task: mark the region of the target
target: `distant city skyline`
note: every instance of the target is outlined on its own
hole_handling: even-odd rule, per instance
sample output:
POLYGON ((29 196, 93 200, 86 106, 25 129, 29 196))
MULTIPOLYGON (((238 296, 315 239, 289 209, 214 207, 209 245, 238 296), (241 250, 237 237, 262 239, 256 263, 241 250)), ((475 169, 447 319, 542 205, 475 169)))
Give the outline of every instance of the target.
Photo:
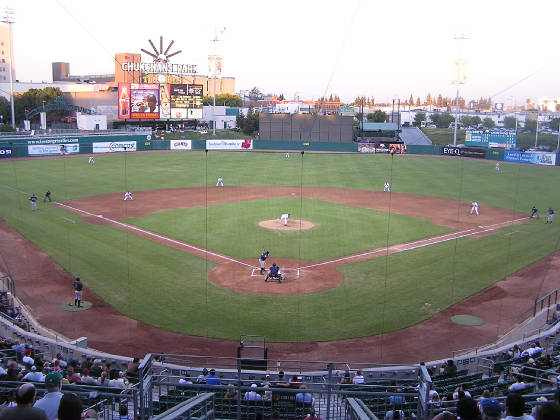
MULTIPOLYGON (((358 96, 374 97, 378 102, 387 102, 394 98, 407 100, 411 94, 424 100, 427 94, 454 97, 453 61, 459 58, 466 60, 466 84, 460 86, 460 96, 468 100, 491 96, 493 100, 507 105, 522 104, 529 98, 536 103, 540 97, 560 97, 560 50, 555 50, 560 2, 551 0, 542 0, 529 5, 520 1, 466 2, 436 0, 424 2, 401 0, 380 3, 363 0, 344 1, 286 1, 276 5, 258 1, 231 2, 212 0, 202 3, 162 0, 156 4, 142 0, 113 2, 100 0, 85 7, 83 3, 66 0, 7 1, 2 5, 14 8, 14 57, 17 80, 39 82, 52 80, 51 62, 70 62, 71 74, 114 73, 114 54, 121 52, 139 53, 141 48, 148 49, 148 38, 157 44, 161 34, 167 43, 174 39, 173 51, 184 51, 171 59, 173 63, 197 64, 199 74, 207 74, 207 56, 213 54, 214 43, 218 54, 223 56, 223 75, 236 78, 236 91, 258 87, 263 93, 282 94, 289 100, 298 95, 304 100, 337 94, 346 103, 358 96), (209 39, 226 27, 218 42, 212 43, 209 39)), ((143 53, 143 61, 152 61, 151 57, 143 53)))

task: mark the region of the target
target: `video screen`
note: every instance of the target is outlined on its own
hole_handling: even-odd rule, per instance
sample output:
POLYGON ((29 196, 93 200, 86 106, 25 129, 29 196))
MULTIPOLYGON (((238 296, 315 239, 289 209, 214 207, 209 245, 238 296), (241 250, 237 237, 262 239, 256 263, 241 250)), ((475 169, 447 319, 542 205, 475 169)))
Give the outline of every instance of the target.
POLYGON ((130 98, 131 104, 131 119, 159 119, 159 107, 160 103, 159 99, 160 95, 160 89, 158 84, 131 84, 130 98))

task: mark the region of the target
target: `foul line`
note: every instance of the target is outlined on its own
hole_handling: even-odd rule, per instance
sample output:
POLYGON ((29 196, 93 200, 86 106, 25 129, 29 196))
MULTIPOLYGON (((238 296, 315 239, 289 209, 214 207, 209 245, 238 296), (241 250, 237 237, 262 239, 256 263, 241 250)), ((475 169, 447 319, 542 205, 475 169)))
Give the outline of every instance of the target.
POLYGON ((97 215, 84 210, 79 209, 62 203, 57 202, 53 204, 63 207, 65 207, 72 210, 89 216, 98 218, 117 225, 125 228, 129 230, 137 231, 149 236, 153 237, 194 250, 199 252, 204 253, 235 263, 253 268, 256 268, 251 265, 224 255, 223 255, 180 241, 128 224, 105 217, 102 215, 97 215))
POLYGON ((403 252, 460 238, 470 236, 495 230, 501 226, 505 226, 517 222, 530 218, 528 217, 524 217, 517 219, 497 223, 486 226, 478 226, 484 230, 472 229, 474 228, 458 232, 453 232, 435 237, 422 239, 414 242, 393 245, 385 248, 380 248, 362 253, 322 262, 305 266, 298 268, 304 269, 341 262, 379 253, 386 252, 392 249, 397 251, 395 252, 403 252))

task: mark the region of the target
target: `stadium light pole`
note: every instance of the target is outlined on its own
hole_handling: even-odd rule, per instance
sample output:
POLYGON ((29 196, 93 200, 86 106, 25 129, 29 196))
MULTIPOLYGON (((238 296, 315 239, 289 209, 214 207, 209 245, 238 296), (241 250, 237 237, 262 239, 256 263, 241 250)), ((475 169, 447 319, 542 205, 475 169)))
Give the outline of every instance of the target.
POLYGON ((10 93, 11 122, 13 130, 16 128, 15 121, 14 103, 13 94, 13 51, 12 28, 14 10, 6 7, 4 10, 4 14, 2 22, 8 24, 9 46, 10 49, 9 54, 9 71, 10 93))
MULTIPOLYGON (((465 84, 466 80, 466 61, 460 58, 455 59, 456 73, 456 77, 453 83, 456 84, 456 106, 455 113, 454 136, 454 140, 453 145, 456 146, 457 142, 458 115, 459 113, 459 84, 465 84)), ((466 40, 471 38, 463 33, 454 35, 454 40, 466 40)), ((457 55, 460 57, 460 53, 457 55)))
POLYGON ((222 35, 226 29, 225 27, 218 33, 214 32, 214 36, 211 40, 213 43, 214 48, 213 49, 213 76, 214 80, 213 85, 213 136, 217 135, 216 134, 216 89, 217 67, 217 58, 216 54, 217 48, 216 43, 221 40, 217 37, 222 35))

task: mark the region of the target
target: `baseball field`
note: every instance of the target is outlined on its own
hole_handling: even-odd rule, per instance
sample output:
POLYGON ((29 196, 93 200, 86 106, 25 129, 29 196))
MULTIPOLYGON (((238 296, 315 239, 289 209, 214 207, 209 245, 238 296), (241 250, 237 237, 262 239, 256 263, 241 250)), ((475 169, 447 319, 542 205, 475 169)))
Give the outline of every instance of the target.
MULTIPOLYGON (((92 166, 86 156, 0 161, 0 217, 68 272, 81 277, 88 291, 126 317, 169 331, 192 336, 236 340, 243 334, 260 335, 272 342, 318 342, 372 336, 403 329, 426 320, 559 249, 559 220, 545 224, 547 208, 560 209, 560 171, 556 168, 503 163, 499 172, 491 161, 421 156, 292 153, 288 160, 282 152, 203 152, 132 153, 97 155, 92 166), (266 282, 258 269, 258 256, 265 250, 271 251, 267 264, 277 263, 285 275, 284 283, 266 282), (37 211, 32 211, 28 198, 34 192, 39 198, 37 211), (532 205, 539 207, 540 220, 527 218, 532 205), (480 216, 469 214, 472 199, 480 204, 480 216), (291 213, 287 228, 279 220, 281 213, 291 213), (42 203, 46 190, 52 191, 53 203, 42 203), (123 201, 124 191, 133 191, 134 201, 123 201), (218 176, 223 178, 225 187, 215 187, 218 176), (385 181, 390 182, 391 192, 382 192, 385 181)), ((35 278, 18 291, 31 300, 40 290, 41 278, 35 278)), ((53 309, 71 299, 71 284, 64 283, 69 293, 55 298, 53 309)), ((532 299, 547 292, 535 277, 532 299)), ((517 307, 520 314, 530 307, 517 307)), ((11 268, 4 255, 3 265, 11 268)))

